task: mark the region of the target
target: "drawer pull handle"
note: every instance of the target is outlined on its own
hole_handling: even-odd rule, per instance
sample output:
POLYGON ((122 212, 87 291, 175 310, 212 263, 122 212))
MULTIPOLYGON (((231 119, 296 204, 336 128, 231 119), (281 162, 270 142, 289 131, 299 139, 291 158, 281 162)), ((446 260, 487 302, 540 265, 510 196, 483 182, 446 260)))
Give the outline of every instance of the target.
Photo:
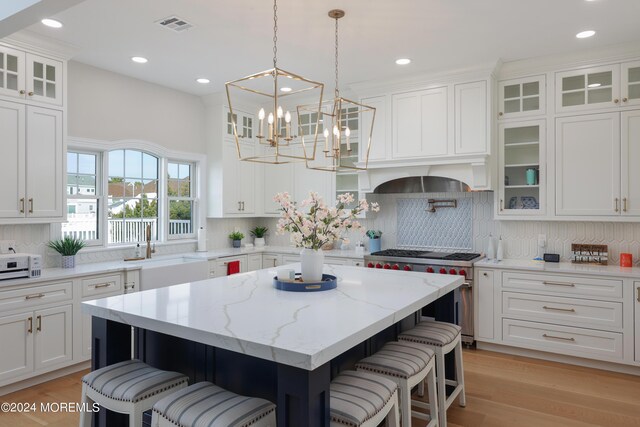
POLYGON ((569 338, 556 336, 545 334, 543 334, 543 337, 547 338, 556 339, 567 341, 575 342, 575 338, 569 338))
POLYGON ((30 317, 28 319, 29 325, 27 333, 32 333, 33 331, 33 319, 34 318, 30 317))
POLYGON ((575 284, 573 283, 561 282, 547 281, 543 281, 543 284, 546 285, 562 286, 571 287, 575 287, 575 284))
POLYGON ((548 310, 561 311, 566 312, 570 312, 575 313, 576 310, 572 308, 571 309, 561 308, 551 307, 547 306, 543 306, 543 309, 548 310))
POLYGON ((45 295, 42 293, 37 294, 29 295, 25 296, 25 300, 35 299, 39 298, 43 298, 45 295))
POLYGON ((640 302, 640 287, 638 287, 637 290, 637 301, 640 302))
POLYGON ((98 284, 94 287, 95 289, 104 288, 112 286, 113 283, 111 282, 108 283, 98 284))
POLYGON ((41 315, 38 315, 37 318, 37 326, 36 330, 38 331, 42 331, 42 320, 41 315))

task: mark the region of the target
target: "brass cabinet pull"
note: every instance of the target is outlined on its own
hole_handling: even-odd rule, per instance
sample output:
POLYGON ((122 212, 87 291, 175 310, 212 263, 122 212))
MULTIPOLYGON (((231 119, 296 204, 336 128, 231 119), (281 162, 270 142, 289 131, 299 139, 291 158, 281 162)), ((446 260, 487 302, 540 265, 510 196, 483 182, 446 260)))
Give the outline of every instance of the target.
POLYGON ((25 90, 21 90, 18 92, 22 95, 26 94, 25 93, 25 90))
POLYGON ((548 310, 560 311, 567 312, 575 312, 576 310, 572 308, 572 309, 559 308, 555 307, 543 306, 543 309, 548 310))
POLYGON ((640 287, 638 287, 637 290, 637 301, 640 302, 640 287))
POLYGON ((29 203, 29 213, 33 213, 34 205, 33 197, 28 199, 29 203))
POLYGON ((42 298, 46 295, 42 293, 38 293, 40 294, 34 294, 25 296, 25 300, 27 300, 39 298, 42 298))
POLYGON ((543 334, 543 337, 548 338, 562 340, 568 341, 575 342, 575 338, 569 338, 556 336, 545 334, 543 334))
POLYGON ((617 104, 619 103, 619 99, 614 99, 614 103, 617 104))
POLYGON ((503 112, 499 112, 498 115, 500 117, 502 117, 504 113, 503 112))
POLYGON ((36 331, 42 331, 42 320, 41 315, 38 315, 37 318, 37 324, 36 331))
POLYGON ((561 282, 547 281, 543 281, 543 284, 546 285, 562 286, 571 287, 575 287, 575 283, 561 282))
POLYGON ((125 289, 134 289, 135 287, 135 282, 125 282, 125 289))
POLYGON ((108 287, 112 286, 113 283, 112 282, 108 282, 108 283, 99 284, 95 285, 94 289, 96 289, 108 287))
POLYGON ((627 199, 626 197, 622 199, 623 201, 623 212, 627 212, 627 199))
POLYGON ((504 207, 503 199, 500 199, 500 208, 499 206, 500 211, 503 211, 504 207))
POLYGON ((33 318, 31 317, 28 318, 29 325, 27 333, 33 333, 33 318))
POLYGON ((20 201, 21 206, 20 211, 20 213, 24 213, 25 211, 25 198, 21 198, 20 201))
POLYGON ((628 98, 626 97, 625 97, 621 100, 626 103, 627 101, 628 103, 628 98))
POLYGON ((28 91, 28 96, 33 96, 34 94, 34 92, 30 91, 29 93, 28 91))
POLYGON ((620 199, 616 198, 614 200, 614 210, 615 212, 619 212, 619 200, 620 199))
POLYGON ((242 210, 241 209, 241 202, 240 201, 236 202, 238 203, 238 211, 242 210))

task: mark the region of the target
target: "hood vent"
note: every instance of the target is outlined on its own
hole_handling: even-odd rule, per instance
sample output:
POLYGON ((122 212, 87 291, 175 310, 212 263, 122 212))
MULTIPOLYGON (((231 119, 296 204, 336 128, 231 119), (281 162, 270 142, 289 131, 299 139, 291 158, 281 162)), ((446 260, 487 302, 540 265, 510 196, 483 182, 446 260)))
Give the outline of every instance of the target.
POLYGON ((391 180, 383 183, 374 189, 374 194, 418 193, 438 193, 461 192, 467 192, 471 191, 469 186, 463 182, 449 178, 434 176, 419 176, 415 177, 408 177, 391 180))
POLYGON ((187 30, 193 27, 193 25, 183 19, 176 16, 171 16, 160 20, 155 22, 164 28, 171 30, 175 32, 182 32, 187 30))

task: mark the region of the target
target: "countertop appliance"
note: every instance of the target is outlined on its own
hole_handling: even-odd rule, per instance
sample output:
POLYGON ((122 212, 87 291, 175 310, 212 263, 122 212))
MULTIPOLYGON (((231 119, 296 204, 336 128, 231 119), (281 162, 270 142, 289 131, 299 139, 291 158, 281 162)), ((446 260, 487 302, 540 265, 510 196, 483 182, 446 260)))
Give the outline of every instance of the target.
POLYGON ((0 254, 0 280, 22 278, 39 277, 41 273, 42 263, 42 258, 40 255, 36 255, 20 253, 14 254, 0 254))
POLYGON ((483 254, 456 252, 439 252, 424 250, 394 249, 388 249, 364 256, 365 267, 373 268, 422 272, 428 274, 449 274, 465 276, 465 283, 455 291, 454 297, 455 311, 455 321, 462 329, 462 341, 469 345, 474 342, 473 305, 473 263, 484 258, 483 254))

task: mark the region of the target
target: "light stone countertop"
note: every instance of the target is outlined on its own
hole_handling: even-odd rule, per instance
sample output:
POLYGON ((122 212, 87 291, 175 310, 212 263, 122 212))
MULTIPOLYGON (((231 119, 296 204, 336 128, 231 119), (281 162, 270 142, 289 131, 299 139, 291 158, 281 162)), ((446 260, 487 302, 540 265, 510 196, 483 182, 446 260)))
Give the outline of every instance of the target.
POLYGON ((640 278, 640 267, 631 267, 625 268, 618 265, 609 265, 605 266, 588 264, 579 264, 567 262, 554 263, 539 261, 516 259, 506 259, 501 261, 489 260, 485 259, 475 263, 473 267, 480 268, 485 268, 511 270, 533 271, 549 273, 578 274, 625 278, 640 278))
MULTIPOLYGON (((228 248, 211 250, 206 252, 197 252, 188 254, 189 257, 197 257, 206 258, 210 260, 224 257, 258 253, 265 253, 284 254, 299 255, 302 249, 290 246, 265 246, 263 247, 256 247, 228 248)), ((364 256, 370 254, 367 252, 357 252, 353 249, 345 250, 334 249, 334 250, 323 251, 326 257, 347 258, 352 258, 363 259, 364 256)))
MULTIPOLYGON (((279 291, 274 288, 272 281, 278 268, 273 268, 90 301, 82 304, 83 313, 171 335, 268 360, 308 370, 313 370, 463 284, 463 277, 332 265, 325 265, 324 272, 338 276, 338 288, 330 291, 304 293, 279 291)), ((292 264, 287 267, 298 269, 300 264, 292 264)))

